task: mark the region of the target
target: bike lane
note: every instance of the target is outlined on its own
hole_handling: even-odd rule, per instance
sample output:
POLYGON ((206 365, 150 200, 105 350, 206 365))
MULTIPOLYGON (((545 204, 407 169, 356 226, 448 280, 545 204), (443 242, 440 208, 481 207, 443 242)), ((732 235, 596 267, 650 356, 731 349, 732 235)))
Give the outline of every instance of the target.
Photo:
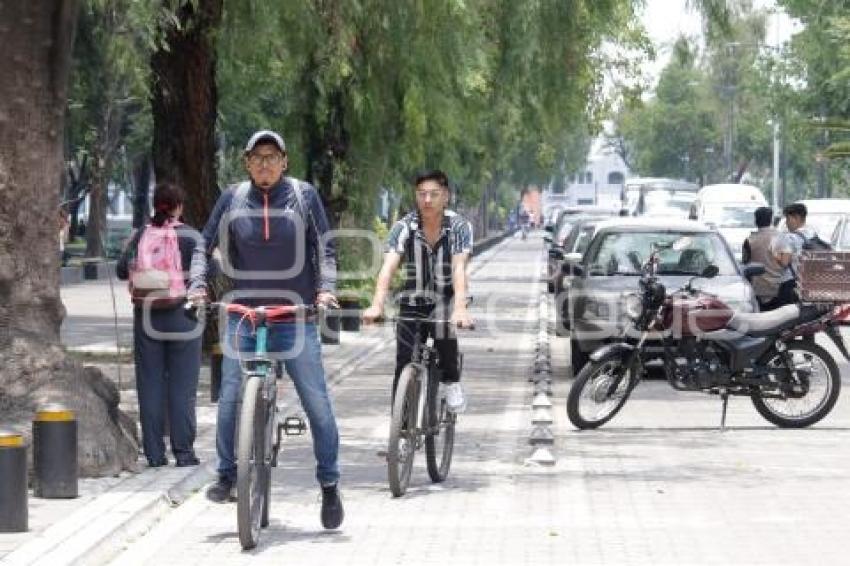
MULTIPOLYGON (((451 472, 446 482, 432 485, 425 468, 424 450, 417 453, 410 486, 405 496, 395 500, 388 492, 385 453, 389 425, 390 390, 395 344, 390 340, 337 380, 332 389, 341 435, 342 491, 347 517, 340 531, 324 532, 319 523, 319 496, 313 475, 314 463, 309 435, 287 438, 279 466, 273 473, 271 524, 262 534, 258 548, 242 553, 236 532, 235 505, 212 505, 198 492, 115 559, 113 564, 278 563, 308 564, 487 563, 525 563, 547 561, 534 549, 520 542, 533 531, 549 537, 550 508, 543 502, 529 502, 522 492, 525 476, 538 474, 538 469, 526 467, 531 391, 527 379, 533 363, 542 267, 540 238, 508 240, 473 261, 472 293, 475 298, 471 307, 479 327, 473 332, 460 333, 461 347, 465 355, 463 379, 470 409, 460 417, 451 472)), ((391 340, 392 328, 386 326, 362 331, 365 335, 381 333, 391 340)), ((290 411, 297 406, 290 390, 282 399, 290 411)))

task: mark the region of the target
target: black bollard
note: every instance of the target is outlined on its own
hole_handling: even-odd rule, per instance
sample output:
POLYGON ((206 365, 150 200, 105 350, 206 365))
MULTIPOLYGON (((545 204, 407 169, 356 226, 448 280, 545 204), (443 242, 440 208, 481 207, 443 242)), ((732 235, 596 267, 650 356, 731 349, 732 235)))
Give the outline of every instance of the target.
POLYGON ((221 347, 218 343, 212 346, 210 364, 210 401, 214 403, 218 402, 220 393, 223 356, 221 347))
POLYGON ((6 429, 0 429, 0 479, 0 524, 0 533, 26 532, 28 528, 28 498, 26 445, 22 434, 6 429))
POLYGON ((51 404, 39 408, 33 423, 33 436, 34 496, 44 498, 78 498, 77 422, 73 411, 61 405, 51 404))

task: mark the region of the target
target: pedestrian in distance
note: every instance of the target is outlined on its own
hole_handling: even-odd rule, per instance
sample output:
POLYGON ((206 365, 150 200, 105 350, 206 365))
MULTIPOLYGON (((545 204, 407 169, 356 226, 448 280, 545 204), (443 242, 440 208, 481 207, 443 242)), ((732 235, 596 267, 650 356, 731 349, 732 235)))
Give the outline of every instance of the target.
POLYGON ((132 233, 117 263, 116 269, 119 279, 128 280, 133 308, 134 359, 142 435, 143 451, 151 468, 168 465, 163 438, 166 409, 169 417, 171 450, 178 467, 199 465, 194 449, 196 430, 196 399, 201 357, 201 338, 197 323, 187 318, 184 313, 188 275, 193 253, 201 234, 180 220, 184 203, 183 191, 174 184, 165 183, 156 185, 153 198, 154 214, 146 225, 132 233))
MULTIPOLYGON (((288 167, 288 157, 284 140, 278 133, 263 129, 251 136, 244 149, 244 163, 250 180, 236 185, 221 194, 206 225, 193 259, 190 298, 195 304, 207 301, 207 267, 212 253, 218 247, 222 253, 222 270, 232 279, 234 302, 250 307, 294 304, 335 306, 336 259, 333 241, 327 237, 329 225, 323 205, 315 188, 307 183, 284 175, 288 167)), ((321 522, 326 529, 335 529, 343 522, 344 513, 338 485, 340 474, 338 462, 339 438, 333 406, 327 387, 317 326, 313 319, 303 324, 271 323, 268 336, 268 353, 282 358, 288 375, 293 382, 309 422, 317 464, 316 475, 322 494, 321 522)), ((240 316, 229 314, 221 338, 225 352, 217 420, 216 448, 218 457, 218 480, 205 493, 214 502, 234 501, 237 473, 235 440, 242 374, 237 354, 255 352, 256 338, 249 325, 240 325, 240 316)))
POLYGON ((765 274, 753 277, 751 283, 762 311, 771 310, 778 293, 784 269, 772 251, 772 246, 779 233, 773 225, 773 210, 768 207, 758 207, 754 213, 756 230, 751 233, 743 243, 742 256, 742 264, 754 262, 762 264, 765 268, 765 274))

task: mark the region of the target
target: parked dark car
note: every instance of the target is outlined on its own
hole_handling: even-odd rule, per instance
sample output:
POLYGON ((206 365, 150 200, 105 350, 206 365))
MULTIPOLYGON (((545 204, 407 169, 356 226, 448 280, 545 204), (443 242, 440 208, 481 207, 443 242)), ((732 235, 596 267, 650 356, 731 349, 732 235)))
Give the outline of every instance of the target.
POLYGON ((574 230, 576 225, 589 219, 600 219, 613 217, 614 211, 607 209, 600 209, 596 207, 588 207, 584 209, 565 209, 558 221, 551 236, 543 236, 549 248, 547 267, 547 290, 551 293, 558 293, 561 287, 563 256, 568 253, 573 252, 576 244, 574 230))
POLYGON ((594 237, 581 261, 573 255, 575 276, 572 280, 569 296, 569 311, 571 323, 571 358, 574 375, 578 373, 594 350, 622 334, 626 330, 625 298, 637 290, 642 266, 650 254, 653 243, 670 244, 661 253, 658 274, 666 288, 673 290, 683 287, 692 277, 700 275, 708 265, 717 265, 718 275, 711 279, 696 279, 694 287, 716 295, 738 312, 755 312, 758 308, 753 290, 745 276, 745 268, 739 266, 725 241, 717 231, 695 221, 645 218, 622 218, 598 223, 594 237))
POLYGON ((569 329, 569 315, 568 306, 569 291, 574 274, 574 265, 577 259, 583 256, 595 234, 596 228, 599 223, 607 220, 607 218, 590 216, 579 219, 572 227, 561 249, 550 253, 549 262, 555 262, 554 272, 550 280, 555 294, 555 331, 557 336, 567 336, 569 329))

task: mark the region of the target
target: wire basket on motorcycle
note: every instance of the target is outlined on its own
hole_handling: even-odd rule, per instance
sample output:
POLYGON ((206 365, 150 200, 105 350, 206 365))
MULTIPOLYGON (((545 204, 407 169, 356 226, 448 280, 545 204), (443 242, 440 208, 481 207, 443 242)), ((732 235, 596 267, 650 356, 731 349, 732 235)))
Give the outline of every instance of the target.
POLYGON ((798 283, 801 302, 835 303, 850 303, 850 252, 818 251, 804 251, 800 258, 799 279, 798 283))

